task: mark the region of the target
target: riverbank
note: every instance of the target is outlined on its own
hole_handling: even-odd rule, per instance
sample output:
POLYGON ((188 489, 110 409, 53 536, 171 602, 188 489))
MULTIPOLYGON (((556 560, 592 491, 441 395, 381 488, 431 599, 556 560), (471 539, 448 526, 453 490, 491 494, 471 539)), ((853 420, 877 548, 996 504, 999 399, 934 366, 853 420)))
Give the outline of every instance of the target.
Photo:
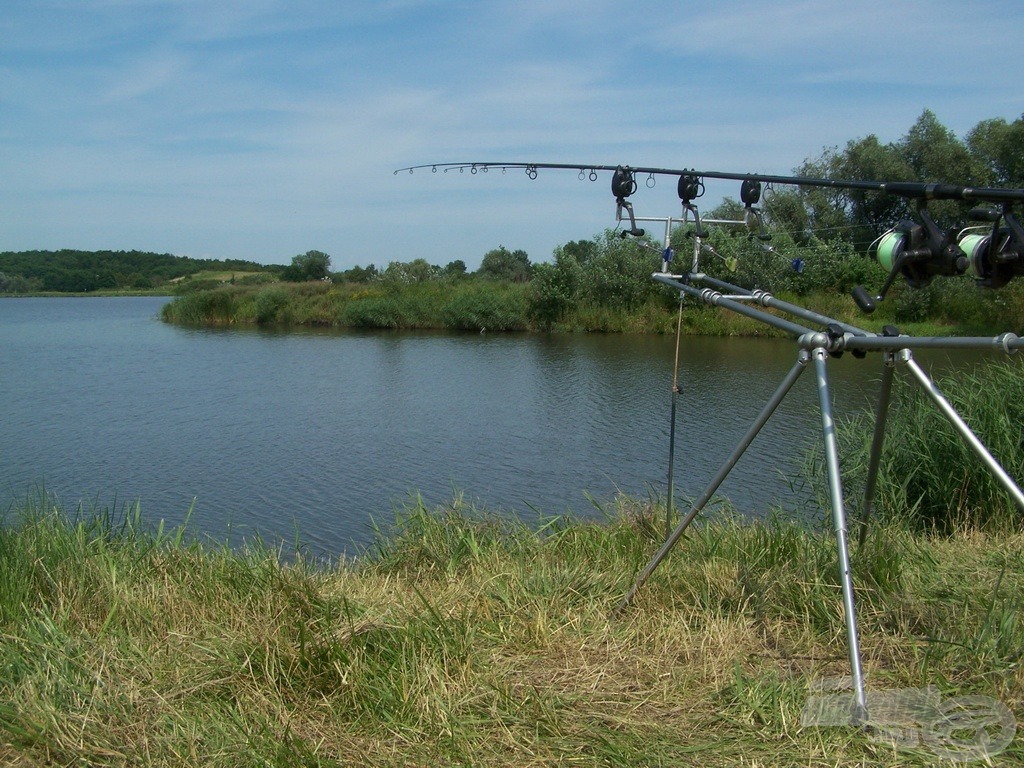
MULTIPOLYGON (((175 297, 164 309, 161 318, 170 323, 206 326, 300 326, 371 329, 506 332, 538 331, 673 334, 679 321, 677 296, 669 291, 631 307, 605 305, 589 302, 570 305, 554 319, 539 305, 533 284, 478 280, 447 283, 384 284, 276 283, 261 285, 228 285, 175 297)), ((894 297, 869 317, 860 312, 849 295, 823 292, 802 296, 783 294, 779 297, 844 322, 878 333, 886 325, 896 324, 903 332, 924 335, 996 334, 1015 327, 1024 319, 1023 305, 1016 292, 1000 297, 985 296, 964 298, 957 288, 952 297, 933 296, 947 290, 940 286, 920 292, 893 290, 894 297)), ((711 336, 778 336, 782 333, 748 317, 689 301, 684 302, 681 324, 684 334, 711 336)))
MULTIPOLYGON (((934 763, 936 725, 918 727, 933 740, 897 749, 882 737, 847 727, 801 726, 801 712, 818 687, 849 673, 832 536, 778 521, 749 526, 721 520, 694 528, 620 618, 610 614, 662 536, 661 511, 621 498, 601 524, 553 519, 538 532, 470 508, 458 500, 439 510, 413 504, 362 559, 337 564, 285 558, 256 544, 241 551, 190 541, 186 531, 149 530, 133 511, 67 517, 43 501, 27 502, 1 528, 0 759, 4 763, 222 765, 679 765, 922 765, 934 763)), ((944 699, 972 694, 1003 703, 1019 720, 1024 713, 1024 627, 1019 618, 1024 585, 1024 535, 967 532, 936 539, 892 527, 878 527, 852 557, 864 663, 870 692, 936 686, 944 699)), ((1024 749, 1015 741, 996 758, 1003 764, 1024 760, 1024 749)))

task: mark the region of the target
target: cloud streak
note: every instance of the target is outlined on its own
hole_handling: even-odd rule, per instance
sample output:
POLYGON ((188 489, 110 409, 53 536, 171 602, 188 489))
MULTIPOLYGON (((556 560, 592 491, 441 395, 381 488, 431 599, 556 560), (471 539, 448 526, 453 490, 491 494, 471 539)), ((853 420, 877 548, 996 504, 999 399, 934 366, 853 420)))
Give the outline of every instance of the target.
MULTIPOLYGON (((1024 9, 1005 1, 970 8, 950 1, 761 4, 744 0, 697 8, 664 1, 626 10, 620 3, 552 1, 478 3, 405 0, 370 4, 269 0, 242 4, 193 0, 42 2, 11 0, 0 23, 0 202, 5 214, 0 249, 133 248, 281 263, 313 247, 332 254, 336 268, 417 256, 442 264, 457 258, 474 267, 487 249, 503 243, 543 261, 562 242, 591 236, 613 222, 614 207, 605 187, 549 175, 535 181, 443 175, 392 176, 399 165, 456 160, 518 160, 680 165, 720 170, 785 173, 824 149, 873 132, 886 142, 900 137, 926 107, 960 135, 984 118, 1017 118, 1021 100, 1017 79, 1024 57, 1015 39, 1024 9)), ((675 212, 675 195, 664 185, 637 197, 652 216, 675 212)))

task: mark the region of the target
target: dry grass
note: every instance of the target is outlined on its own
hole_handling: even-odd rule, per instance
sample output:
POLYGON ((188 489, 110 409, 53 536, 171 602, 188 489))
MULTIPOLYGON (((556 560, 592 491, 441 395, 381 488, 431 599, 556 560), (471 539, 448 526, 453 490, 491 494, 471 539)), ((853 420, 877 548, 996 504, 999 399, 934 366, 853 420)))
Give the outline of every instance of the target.
MULTIPOLYGON (((831 538, 777 521, 751 527, 723 520, 692 531, 623 616, 610 619, 613 609, 657 543, 658 511, 621 499, 604 523, 552 520, 538 533, 454 503, 447 509, 408 508, 371 558, 338 564, 288 562, 259 547, 238 551, 186 541, 181 532, 146 534, 135 514, 68 517, 33 502, 0 533, 0 762, 28 765, 830 765, 929 764, 936 758, 924 747, 898 750, 855 728, 800 727, 801 711, 815 681, 849 673, 831 538)), ((1019 609, 1024 589, 1024 536, 967 534, 936 541, 885 528, 854 559, 865 666, 872 690, 937 685, 946 697, 970 693, 996 697, 1020 716, 1024 711, 1019 609)), ((997 758, 1003 764, 1020 763, 1024 752, 1013 744, 997 758)))

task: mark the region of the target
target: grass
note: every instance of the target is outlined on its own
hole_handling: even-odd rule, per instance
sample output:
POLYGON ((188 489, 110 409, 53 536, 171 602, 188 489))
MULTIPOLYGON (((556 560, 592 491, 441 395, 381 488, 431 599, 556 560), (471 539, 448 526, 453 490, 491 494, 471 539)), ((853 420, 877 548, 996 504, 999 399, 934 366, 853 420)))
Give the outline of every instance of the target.
MULTIPOLYGON (((900 520, 921 530, 947 534, 963 527, 1004 528, 1019 525, 1021 511, 919 385, 910 380, 895 388, 887 423, 887 435, 881 458, 876 506, 881 516, 900 520)), ((935 384, 1012 478, 1024 478, 1024 377, 1015 361, 1001 361, 978 365, 975 369, 940 377, 935 384)), ((875 413, 860 412, 840 425, 839 434, 845 459, 844 487, 859 494, 864 486, 875 413)))
MULTIPOLYGON (((848 673, 832 537, 777 518, 754 526, 723 518, 696 526, 618 619, 610 614, 658 543, 663 513, 646 502, 619 498, 598 522, 554 518, 529 526, 472 508, 458 499, 438 510, 412 502, 362 559, 335 563, 313 562, 255 545, 236 550, 143 525, 138 508, 68 514, 37 497, 11 513, 0 538, 0 762, 36 765, 682 765, 928 765, 935 757, 925 746, 899 750, 854 728, 800 727, 801 711, 816 681, 848 673)), ((1019 717, 1024 713, 1024 628, 1018 618, 1024 593, 1024 535, 969 532, 933 539, 891 526, 877 529, 853 559, 865 667, 873 690, 939 686, 944 696, 972 694, 999 698, 1019 717)), ((1003 764, 1024 762, 1024 750, 1014 743, 997 758, 1003 764)))

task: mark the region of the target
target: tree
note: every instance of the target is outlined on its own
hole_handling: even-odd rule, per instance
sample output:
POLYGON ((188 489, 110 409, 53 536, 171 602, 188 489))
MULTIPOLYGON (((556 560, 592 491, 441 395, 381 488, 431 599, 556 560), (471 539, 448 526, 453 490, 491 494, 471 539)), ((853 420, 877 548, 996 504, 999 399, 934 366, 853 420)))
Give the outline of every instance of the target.
POLYGON ((441 273, 441 269, 435 265, 432 265, 423 258, 417 258, 410 262, 402 262, 394 261, 390 262, 382 274, 382 279, 391 283, 406 284, 421 283, 436 280, 441 273))
POLYGON ((346 282, 361 283, 365 283, 369 282, 378 276, 378 271, 375 265, 371 263, 366 267, 362 267, 357 265, 347 270, 342 273, 342 279, 346 282))
POLYGON ((312 250, 292 258, 291 265, 282 272, 281 279, 292 282, 301 282, 319 280, 324 280, 330 276, 331 257, 320 251, 312 250))
POLYGON ((486 253, 476 274, 488 278, 513 282, 528 282, 531 276, 532 268, 527 252, 521 250, 509 251, 503 245, 486 253))
POLYGON ((459 259, 448 263, 443 269, 442 272, 443 276, 449 279, 461 279, 467 275, 467 266, 463 260, 459 259))
POLYGON ((562 260, 572 258, 580 267, 586 267, 594 257, 598 255, 599 248, 597 243, 593 240, 581 240, 577 241, 571 241, 556 248, 554 253, 556 265, 562 260))
POLYGON ((1024 116, 1010 123, 1002 118, 981 121, 967 134, 966 145, 982 176, 980 182, 986 186, 1004 186, 1019 187, 1024 186, 1024 116))
MULTIPOLYGON (((807 161, 794 172, 797 176, 857 181, 945 182, 968 186, 1021 185, 1024 181, 1024 119, 1009 123, 1001 119, 982 121, 969 133, 966 142, 959 140, 930 110, 925 110, 901 139, 885 144, 874 135, 849 141, 842 150, 835 148, 827 149, 818 157, 807 161)), ((840 238, 855 244, 862 252, 883 232, 903 219, 914 218, 916 204, 904 198, 873 191, 812 187, 774 193, 775 203, 764 202, 765 211, 773 226, 785 228, 799 244, 809 243, 812 235, 829 239, 840 238)), ((929 212, 941 229, 962 223, 970 204, 939 200, 929 203, 929 212)))

